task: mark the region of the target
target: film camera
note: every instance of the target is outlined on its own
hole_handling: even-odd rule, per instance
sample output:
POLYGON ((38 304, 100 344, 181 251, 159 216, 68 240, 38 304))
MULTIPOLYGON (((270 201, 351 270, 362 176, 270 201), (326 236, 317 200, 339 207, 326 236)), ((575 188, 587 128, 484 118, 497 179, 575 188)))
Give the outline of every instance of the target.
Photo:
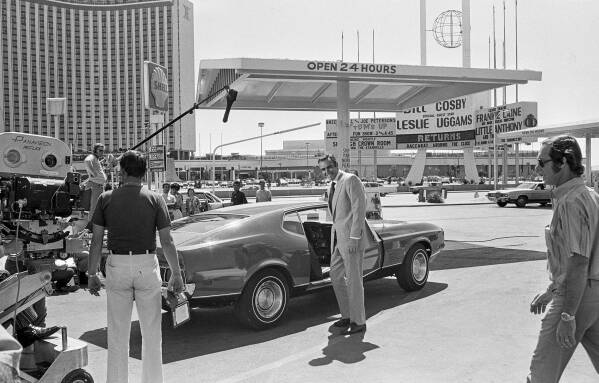
POLYGON ((22 247, 27 267, 34 266, 36 272, 42 269, 53 269, 54 258, 66 259, 65 239, 70 233, 64 229, 69 225, 67 219, 77 207, 79 194, 80 174, 71 171, 71 151, 68 145, 55 138, 30 134, 11 132, 0 133, 0 237, 7 243, 11 242, 19 252, 22 247), (42 261, 30 265, 28 261, 33 259, 46 259, 46 267, 42 261), (18 241, 14 241, 17 235, 18 226, 18 241))

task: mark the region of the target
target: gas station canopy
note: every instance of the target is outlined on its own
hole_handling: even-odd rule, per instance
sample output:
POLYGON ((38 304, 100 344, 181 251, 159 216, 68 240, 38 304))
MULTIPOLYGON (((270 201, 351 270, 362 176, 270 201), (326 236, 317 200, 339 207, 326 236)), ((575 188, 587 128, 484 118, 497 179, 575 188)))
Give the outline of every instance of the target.
POLYGON ((498 140, 505 142, 515 141, 536 142, 538 137, 549 137, 562 134, 568 134, 574 137, 581 138, 599 138, 599 120, 590 120, 563 124, 556 124, 526 129, 498 134, 498 140))
POLYGON ((443 100, 506 86, 541 80, 541 72, 525 70, 502 70, 473 68, 383 64, 355 63, 336 61, 314 61, 275 59, 234 58, 228 59, 202 60, 200 64, 200 73, 197 92, 198 101, 208 96, 214 95, 199 108, 222 109, 226 107, 226 92, 216 92, 226 85, 239 92, 233 109, 262 110, 338 111, 338 91, 335 85, 338 81, 347 81, 349 85, 348 109, 352 111, 377 112, 395 112, 443 100))
POLYGON ((567 134, 577 138, 585 138, 586 159, 585 174, 587 184, 592 187, 592 182, 591 171, 592 167, 591 162, 591 138, 599 138, 599 120, 591 120, 564 124, 556 124, 538 127, 511 132, 502 133, 497 135, 497 139, 501 142, 536 142, 538 138, 545 137, 550 137, 563 134, 567 134))

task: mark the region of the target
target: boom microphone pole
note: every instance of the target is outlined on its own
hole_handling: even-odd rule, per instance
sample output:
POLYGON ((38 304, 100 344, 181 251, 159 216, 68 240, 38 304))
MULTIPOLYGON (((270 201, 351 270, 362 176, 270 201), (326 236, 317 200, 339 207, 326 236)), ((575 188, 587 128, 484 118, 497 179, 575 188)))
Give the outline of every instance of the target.
POLYGON ((193 104, 193 106, 172 120, 152 134, 144 139, 140 142, 131 148, 129 150, 134 150, 140 147, 144 144, 163 131, 167 128, 171 126, 178 121, 188 114, 193 114, 194 110, 199 108, 199 106, 213 97, 217 94, 224 90, 228 91, 227 92, 227 104, 225 114, 223 118, 223 122, 227 122, 229 112, 233 103, 236 99, 238 92, 233 89, 230 89, 229 86, 224 86, 224 87, 209 95, 205 98, 198 102, 193 104))

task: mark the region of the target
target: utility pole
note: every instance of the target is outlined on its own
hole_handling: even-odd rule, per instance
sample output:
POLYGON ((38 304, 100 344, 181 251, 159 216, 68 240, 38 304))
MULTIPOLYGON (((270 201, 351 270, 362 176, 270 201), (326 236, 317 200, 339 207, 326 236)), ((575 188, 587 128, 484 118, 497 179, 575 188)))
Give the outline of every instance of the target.
POLYGON ((260 173, 262 172, 263 158, 263 138, 262 140, 263 132, 264 122, 259 122, 258 125, 260 129, 260 164, 259 171, 257 175, 258 180, 260 177, 260 173))

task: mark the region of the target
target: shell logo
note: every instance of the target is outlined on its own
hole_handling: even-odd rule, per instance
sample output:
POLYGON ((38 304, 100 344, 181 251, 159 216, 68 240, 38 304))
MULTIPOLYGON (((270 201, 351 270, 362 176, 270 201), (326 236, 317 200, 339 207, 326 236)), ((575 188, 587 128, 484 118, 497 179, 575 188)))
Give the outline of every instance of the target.
POLYGON ((155 67, 152 72, 150 80, 150 91, 155 101, 156 107, 161 108, 166 108, 166 102, 168 98, 168 86, 167 77, 164 71, 160 67, 155 67))

